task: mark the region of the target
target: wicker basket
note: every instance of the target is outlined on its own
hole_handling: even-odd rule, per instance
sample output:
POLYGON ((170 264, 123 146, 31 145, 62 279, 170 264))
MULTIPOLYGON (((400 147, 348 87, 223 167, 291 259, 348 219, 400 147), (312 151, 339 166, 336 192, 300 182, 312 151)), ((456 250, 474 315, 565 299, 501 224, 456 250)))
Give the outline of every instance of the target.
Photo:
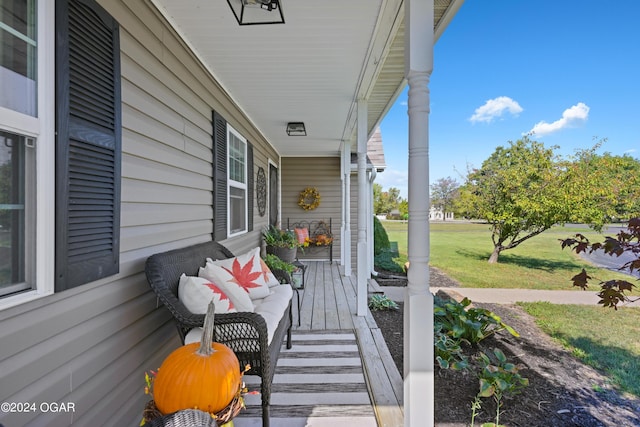
POLYGON ((192 409, 180 411, 164 415, 157 408, 153 400, 149 401, 145 406, 143 413, 143 417, 145 424, 151 427, 186 427, 190 426, 211 427, 221 427, 232 420, 244 407, 244 400, 238 393, 228 406, 212 416, 210 413, 192 409))

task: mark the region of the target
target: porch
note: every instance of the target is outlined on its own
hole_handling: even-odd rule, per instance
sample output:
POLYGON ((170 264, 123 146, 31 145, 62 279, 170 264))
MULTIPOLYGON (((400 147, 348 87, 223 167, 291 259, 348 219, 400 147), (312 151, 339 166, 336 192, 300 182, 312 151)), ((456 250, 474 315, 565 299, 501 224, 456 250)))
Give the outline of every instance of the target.
MULTIPOLYGON (((390 355, 382 335, 369 311, 365 317, 356 317, 356 276, 345 277, 341 265, 324 261, 306 261, 305 288, 299 291, 300 301, 300 313, 298 313, 296 294, 293 298, 293 346, 291 350, 282 349, 276 371, 271 402, 271 424, 279 426, 333 425, 366 426, 400 426, 404 424, 402 406, 403 381, 390 355)), ((247 408, 235 420, 236 427, 261 426, 259 396, 247 396, 247 408)), ((246 377, 247 385, 255 383, 256 378, 246 377)), ((375 291, 370 284, 369 291, 375 291)))

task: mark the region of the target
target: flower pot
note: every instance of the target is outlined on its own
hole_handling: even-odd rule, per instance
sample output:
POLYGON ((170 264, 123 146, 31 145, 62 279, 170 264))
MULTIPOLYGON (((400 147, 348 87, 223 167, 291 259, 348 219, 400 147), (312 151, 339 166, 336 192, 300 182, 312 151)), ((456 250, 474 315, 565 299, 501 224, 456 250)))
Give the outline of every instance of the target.
POLYGON ((290 248, 286 247, 281 247, 271 246, 267 245, 266 249, 266 253, 275 255, 285 262, 291 262, 295 261, 297 253, 297 247, 290 248))

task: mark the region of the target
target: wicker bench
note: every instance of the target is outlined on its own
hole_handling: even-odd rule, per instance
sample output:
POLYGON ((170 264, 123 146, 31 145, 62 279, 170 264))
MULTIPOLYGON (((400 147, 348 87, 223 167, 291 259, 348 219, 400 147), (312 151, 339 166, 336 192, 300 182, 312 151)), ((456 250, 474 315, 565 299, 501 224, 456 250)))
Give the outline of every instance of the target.
MULTIPOLYGON (((266 320, 258 313, 246 312, 228 313, 216 315, 214 340, 230 347, 238 357, 241 366, 250 365, 249 375, 258 375, 261 379, 262 419, 263 427, 269 427, 269 408, 272 382, 281 346, 286 334, 287 349, 291 349, 291 330, 292 324, 291 301, 289 301, 288 307, 280 321, 269 344, 266 320)), ((161 301, 169 310, 173 316, 180 338, 183 343, 186 335, 191 329, 202 326, 204 322, 204 314, 192 314, 178 298, 178 285, 181 274, 197 276, 200 267, 204 266, 207 258, 218 259, 230 258, 234 256, 227 248, 216 242, 208 242, 153 255, 147 259, 145 269, 147 279, 151 287, 161 301)))
POLYGON ((290 218, 287 219, 287 230, 306 229, 310 241, 309 245, 303 250, 328 249, 330 262, 332 263, 333 259, 333 235, 331 230, 332 226, 332 220, 330 217, 328 222, 321 220, 293 220, 290 218))

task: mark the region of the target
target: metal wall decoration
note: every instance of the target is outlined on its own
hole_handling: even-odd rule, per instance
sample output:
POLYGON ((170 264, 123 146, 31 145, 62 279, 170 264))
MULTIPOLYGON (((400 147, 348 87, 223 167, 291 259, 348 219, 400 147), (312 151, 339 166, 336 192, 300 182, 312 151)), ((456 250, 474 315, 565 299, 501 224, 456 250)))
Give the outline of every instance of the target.
POLYGON ((260 167, 258 168, 257 177, 256 194, 257 200, 258 212, 261 217, 265 215, 266 209, 266 200, 267 196, 266 179, 264 168, 260 167))

